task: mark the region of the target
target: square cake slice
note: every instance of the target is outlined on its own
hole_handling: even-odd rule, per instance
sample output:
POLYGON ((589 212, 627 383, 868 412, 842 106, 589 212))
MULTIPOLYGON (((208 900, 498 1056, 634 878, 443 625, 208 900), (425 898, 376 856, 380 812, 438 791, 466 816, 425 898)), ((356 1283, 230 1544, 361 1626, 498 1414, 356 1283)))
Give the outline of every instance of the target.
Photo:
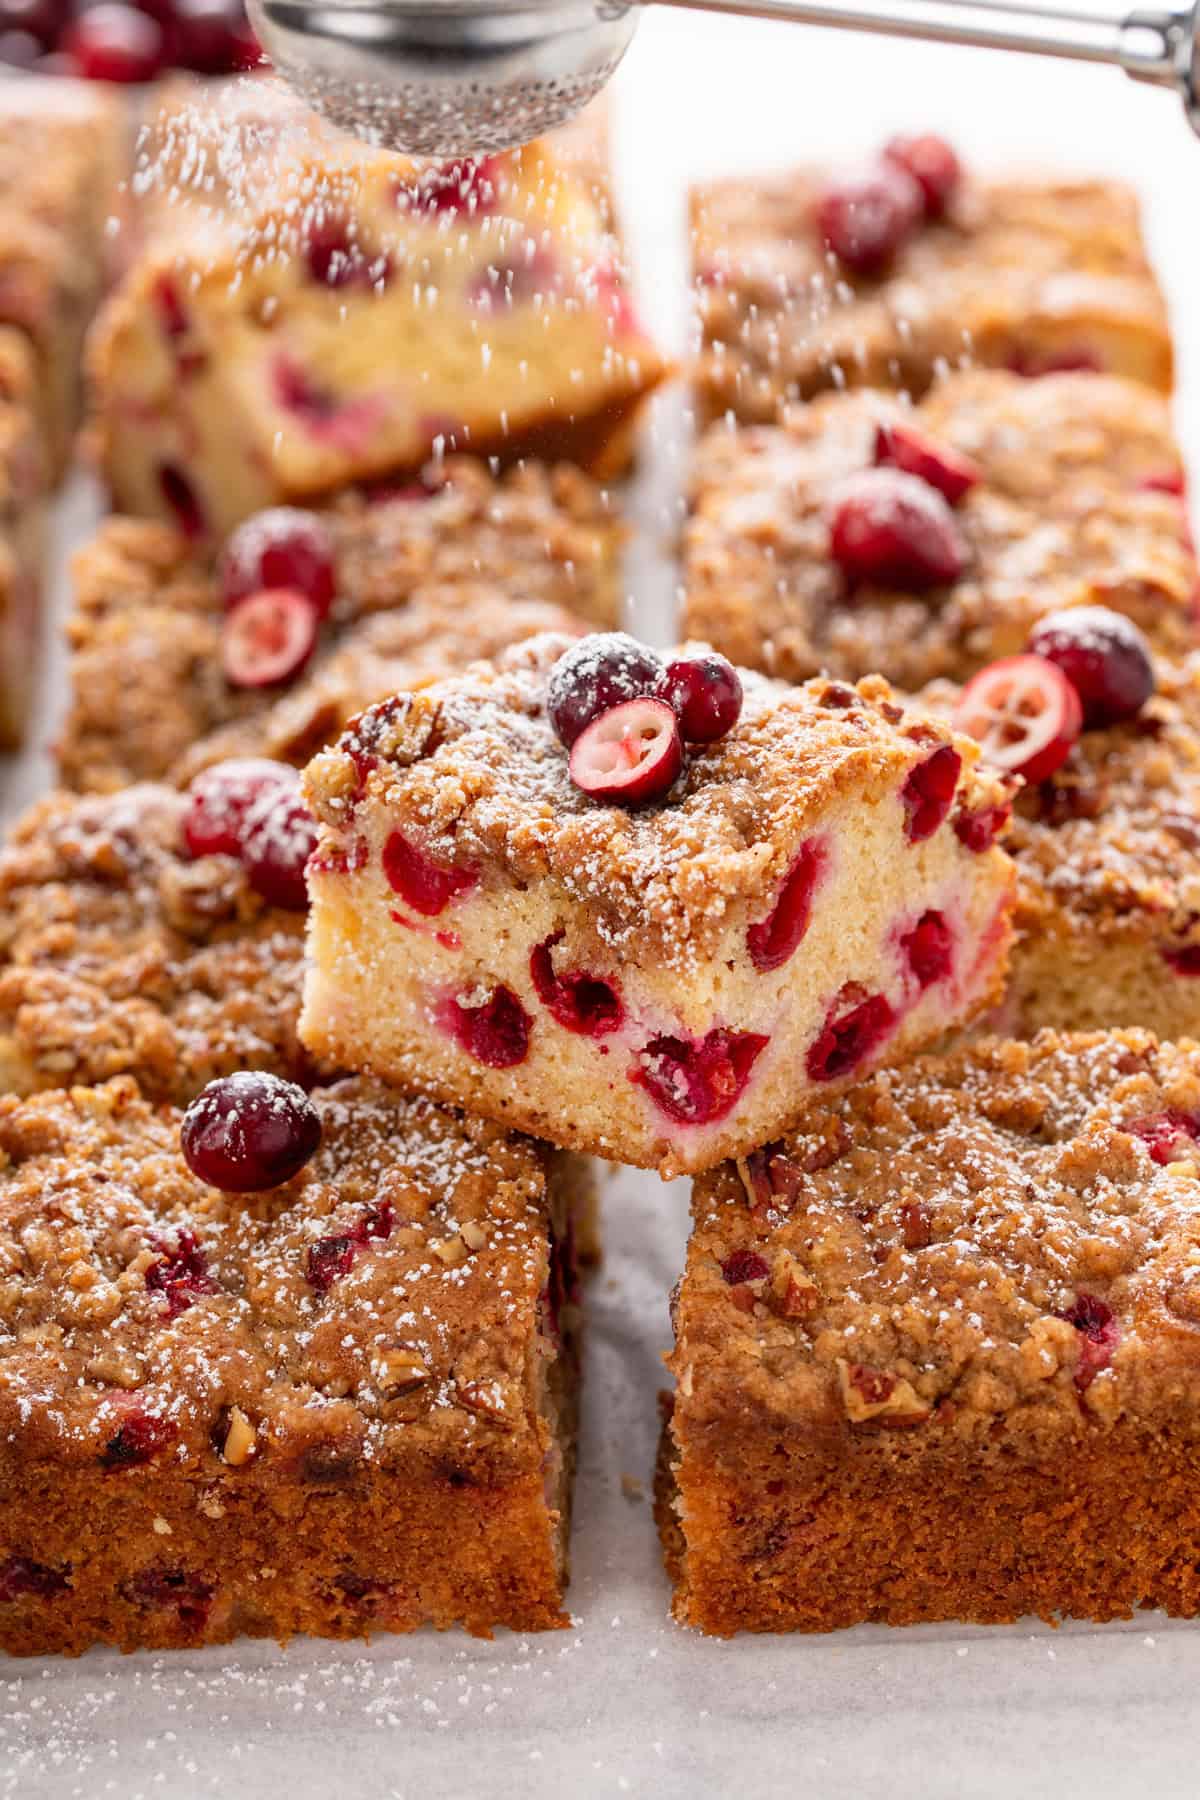
POLYGON ((91 343, 101 463, 120 509, 172 520, 193 537, 219 537, 248 514, 278 503, 305 503, 350 483, 403 477, 450 450, 503 459, 562 458, 603 476, 628 464, 634 417, 667 368, 635 317, 611 235, 585 181, 539 142, 509 156, 432 168, 339 145, 298 149, 285 138, 272 197, 230 233, 223 228, 173 236, 138 260, 99 321, 91 343))
POLYGON ((951 146, 921 138, 894 143, 871 169, 834 174, 808 169, 720 181, 694 191, 691 210, 700 348, 695 376, 700 413, 709 420, 729 414, 745 422, 772 421, 782 405, 833 387, 873 386, 923 393, 939 373, 971 364, 1005 368, 1030 377, 1070 368, 1131 377, 1166 392, 1172 381, 1172 349, 1164 303, 1147 258, 1135 195, 1120 183, 1050 178, 980 179, 962 170, 951 146))
POLYGON ((1032 1045, 993 1040, 876 1075, 844 1096, 810 1110, 792 1134, 696 1183, 687 1267, 675 1301, 674 1404, 663 1447, 658 1508, 679 1620, 707 1632, 829 1630, 867 1622, 1010 1622, 1025 1616, 1124 1619, 1144 1604, 1188 1617, 1200 1614, 1200 1491, 1196 1421, 1200 1348, 1195 1238, 1200 1209, 1200 1048, 1130 1031, 1060 1037, 1046 1031, 1032 1045))
MULTIPOLYGON (((380 704, 308 768, 305 787, 323 829, 310 872, 310 964, 301 1034, 314 1054, 462 1105, 563 1145, 673 1175, 752 1149, 795 1114, 814 1089, 843 1083, 884 1057, 902 1057, 995 997, 1007 959, 1012 863, 991 841, 1004 818, 1005 784, 976 769, 977 748, 922 714, 904 712, 879 679, 853 688, 820 680, 792 691, 747 674, 740 721, 720 740, 694 749, 661 803, 637 812, 598 800, 576 783, 581 738, 569 759, 550 722, 548 684, 615 652, 611 635, 583 640, 559 668, 565 639, 536 638, 489 665, 380 704)), ((649 699, 639 706, 668 740, 675 727, 667 704, 649 699)), ((616 638, 625 655, 658 661, 630 638, 616 638)))
POLYGON ((21 332, 0 325, 0 750, 20 747, 32 702, 41 632, 42 563, 45 549, 48 478, 48 460, 37 408, 38 375, 31 348, 21 332))
POLYGON ((990 660, 1020 651, 1039 616, 1067 605, 1099 603, 1128 614, 1166 655, 1181 656, 1195 643, 1196 558, 1181 507, 1182 463, 1165 401, 1141 385, 1108 377, 1069 373, 1031 382, 997 370, 950 375, 913 409, 878 391, 824 396, 773 426, 713 428, 697 450, 684 550, 684 629, 713 643, 733 660, 794 681, 824 670, 848 680, 876 670, 907 690, 940 676, 964 680, 990 660))
POLYGON ((573 1208, 587 1196, 582 1164, 490 1126, 359 1081, 322 1089, 307 1103, 320 1142, 307 1165, 284 1185, 256 1194, 218 1192, 192 1174, 180 1151, 181 1114, 145 1101, 130 1078, 0 1102, 0 1496, 0 1645, 14 1654, 77 1653, 94 1643, 159 1648, 308 1633, 337 1638, 460 1625, 477 1634, 562 1627, 576 1411, 578 1310, 571 1249, 573 1208))
POLYGON ((344 497, 319 516, 284 508, 248 521, 226 544, 215 574, 178 529, 152 521, 112 518, 74 561, 75 605, 68 622, 70 701, 58 748, 60 773, 67 786, 106 790, 142 779, 185 779, 203 764, 229 754, 261 754, 302 764, 339 733, 359 711, 402 686, 453 670, 538 631, 573 629, 577 612, 597 623, 613 622, 620 604, 622 528, 606 495, 576 469, 533 464, 494 478, 482 464, 459 457, 440 466, 402 493, 344 497), (261 668, 227 663, 226 646, 242 629, 228 617, 226 590, 231 561, 267 587, 313 576, 320 561, 327 572, 318 625, 290 668, 261 684, 261 668), (285 552, 292 541, 302 543, 303 567, 293 567, 285 552))

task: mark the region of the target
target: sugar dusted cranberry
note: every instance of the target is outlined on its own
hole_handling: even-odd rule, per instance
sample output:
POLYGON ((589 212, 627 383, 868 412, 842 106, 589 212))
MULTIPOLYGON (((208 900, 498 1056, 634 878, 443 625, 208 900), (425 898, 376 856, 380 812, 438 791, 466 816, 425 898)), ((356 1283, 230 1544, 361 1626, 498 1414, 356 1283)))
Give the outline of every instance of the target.
POLYGON ((478 874, 474 869, 448 866, 436 862, 399 831, 393 831, 385 844, 382 859, 385 876, 390 886, 413 910, 426 917, 438 916, 452 902, 477 884, 478 874))
POLYGON ((422 175, 415 193, 407 191, 420 209, 436 213, 454 213, 465 211, 474 217, 487 212, 494 206, 497 196, 496 187, 502 160, 494 155, 480 158, 466 158, 444 163, 422 175))
POLYGON ((699 1041, 664 1035, 647 1042, 630 1074, 631 1081, 645 1090, 669 1118, 686 1125, 708 1125, 727 1117, 744 1092, 754 1064, 769 1040, 766 1036, 717 1027, 699 1041))
POLYGON ((466 1054, 488 1067, 507 1068, 519 1065, 527 1056, 532 1022, 515 994, 506 986, 498 985, 479 1004, 470 1004, 469 994, 450 1001, 441 1010, 440 1018, 466 1054))
POLYGON ((882 276, 913 233, 924 209, 921 188, 909 173, 893 164, 881 163, 860 176, 844 179, 828 186, 817 202, 816 221, 819 238, 847 269, 862 276, 882 276))
POLYGON ((811 916, 813 895, 826 863, 826 846, 818 839, 811 839, 801 845, 782 883, 772 910, 765 918, 750 925, 747 930, 747 945, 752 964, 759 972, 767 972, 783 966, 795 952, 807 931, 811 916))
POLYGON ((51 1598, 69 1590, 71 1565, 59 1568, 44 1564, 22 1555, 12 1555, 0 1565, 0 1604, 22 1597, 51 1598))
POLYGON ((369 1206, 365 1209, 356 1226, 354 1234, 358 1242, 363 1243, 377 1240, 381 1241, 389 1238, 395 1225, 395 1211, 390 1202, 384 1201, 369 1206))
POLYGON ((207 528, 206 518, 200 499, 190 481, 176 465, 164 462, 158 469, 158 482, 160 493, 184 536, 193 541, 205 535, 207 528))
POLYGON ((231 609, 250 596, 265 590, 287 590, 302 594, 324 618, 335 594, 335 557, 333 537, 326 522, 314 512, 292 507, 278 507, 265 510, 245 520, 231 535, 221 559, 219 573, 224 604, 231 609))
POLYGON ((1071 1324, 1080 1335, 1079 1351, 1074 1380, 1076 1388, 1082 1393, 1088 1389, 1098 1374, 1109 1365, 1120 1336, 1120 1327, 1111 1308, 1103 1301, 1086 1293, 1079 1293, 1069 1307, 1055 1315, 1071 1324))
POLYGON ((181 1125, 181 1145, 187 1166, 198 1179, 225 1192, 261 1192, 278 1186, 295 1176, 315 1154, 322 1137, 321 1120, 311 1100, 299 1086, 270 1073, 243 1071, 211 1081, 187 1109, 181 1125))
POLYGON ((305 1274, 307 1282, 320 1292, 327 1292, 334 1282, 349 1272, 353 1264, 356 1244, 351 1236, 343 1234, 323 1237, 310 1246, 306 1257, 305 1274))
POLYGON ((843 482, 834 497, 830 517, 830 554, 851 586, 867 583, 921 591, 958 580, 968 561, 968 547, 950 508, 940 493, 926 482, 896 469, 885 467, 862 471, 843 482))
POLYGON ((962 690, 953 714, 955 727, 978 740, 986 760, 996 767, 1022 776, 1029 783, 1041 782, 1063 764, 1082 730, 1082 708, 1077 692, 1060 669, 1040 656, 1022 655, 999 660, 978 673, 962 690))
POLYGON ((954 149, 945 139, 933 134, 893 138, 885 147, 883 154, 886 161, 902 169, 916 181, 921 191, 925 215, 928 219, 937 219, 943 216, 962 179, 962 166, 954 149))
POLYGON ((163 1295, 167 1306, 167 1317, 174 1318, 189 1308, 200 1296, 216 1292, 217 1286, 208 1269, 206 1256, 191 1231, 181 1229, 173 1247, 145 1271, 146 1289, 163 1295))
POLYGON ((900 795, 905 814, 905 833, 909 842, 920 842, 932 836, 948 815, 956 789, 961 767, 961 756, 952 746, 943 745, 911 770, 903 785, 900 795))
POLYGON ((763 1280, 770 1274, 769 1265, 762 1256, 750 1250, 742 1249, 733 1252, 720 1264, 723 1278, 728 1285, 736 1285, 763 1280))
POLYGON ((1031 635, 1029 649, 1034 654, 1045 658, 1061 670, 1080 696, 1085 728, 1103 727, 1136 715, 1155 690, 1154 671, 1145 637, 1133 622, 1121 614, 1099 605, 1063 609, 1042 619, 1031 635))
POLYGON ((622 632, 592 633, 572 645, 556 662, 548 678, 546 704, 550 723, 561 743, 569 750, 587 726, 601 714, 626 701, 657 693, 665 676, 663 661, 654 650, 622 632))
POLYGON ((667 665, 661 695, 677 714, 683 739, 689 743, 703 744, 719 740, 732 730, 740 717, 743 700, 742 684, 735 668, 726 658, 713 651, 695 657, 675 660, 667 665))
POLYGON ((1151 1158, 1156 1164, 1166 1165, 1187 1154, 1190 1146, 1200 1138, 1200 1116, 1173 1108, 1129 1121, 1125 1130, 1145 1143, 1151 1158))
POLYGON ((645 698, 623 702, 594 719, 576 740, 570 752, 569 773, 574 784, 591 798, 635 808, 654 803, 667 793, 682 770, 683 746, 675 711, 663 701, 645 698))
POLYGON ((814 1081, 827 1081, 841 1078, 852 1073, 883 1043, 895 1024, 895 1012, 885 997, 879 994, 859 999, 843 990, 831 1007, 820 1032, 808 1052, 806 1062, 808 1077, 814 1081))
POLYGON ((290 911, 305 911, 308 901, 305 873, 307 865, 317 846, 317 827, 298 787, 266 795, 248 814, 241 852, 242 863, 252 887, 270 904, 290 911))
POLYGON ((530 975, 537 995, 555 1019, 569 1031, 587 1037, 600 1037, 618 1029, 623 1021, 624 1013, 619 990, 615 983, 582 970, 556 972, 551 953, 565 934, 560 930, 533 948, 530 959, 530 975))
POLYGON ((316 646, 320 622, 320 611, 304 594, 291 588, 269 589, 241 600, 226 617, 222 629, 222 662, 226 678, 234 687, 251 689, 280 684, 295 677, 308 662, 316 646))
POLYGON ((133 1406, 115 1433, 106 1441, 100 1460, 105 1469, 116 1469, 140 1466, 150 1461, 178 1436, 178 1427, 174 1421, 162 1416, 149 1414, 133 1406))
POLYGON ((386 253, 373 250, 359 240, 356 222, 349 213, 333 208, 323 208, 306 221, 303 235, 305 260, 311 277, 318 284, 331 288, 380 288, 385 285, 391 272, 391 261, 386 253))
POLYGON ((972 853, 982 854, 992 847, 1011 821, 1012 809, 1007 801, 973 810, 961 809, 953 819, 953 829, 958 840, 972 853))
POLYGON ((876 467, 893 467, 918 478, 936 489, 951 506, 956 506, 982 478, 982 471, 971 459, 938 442, 908 422, 878 425, 874 449, 874 462, 876 467))
POLYGON ((116 0, 105 0, 82 14, 66 34, 64 48, 85 78, 123 84, 148 82, 159 72, 165 62, 165 38, 160 24, 146 13, 116 0))
POLYGON ((215 854, 240 856, 250 816, 266 798, 298 791, 298 773, 289 765, 263 758, 230 759, 204 770, 191 784, 188 795, 189 803, 183 826, 184 844, 192 858, 215 854))
POLYGON ((901 939, 901 949, 920 989, 924 989, 950 976, 953 967, 954 947, 953 933, 943 912, 928 909, 901 939))

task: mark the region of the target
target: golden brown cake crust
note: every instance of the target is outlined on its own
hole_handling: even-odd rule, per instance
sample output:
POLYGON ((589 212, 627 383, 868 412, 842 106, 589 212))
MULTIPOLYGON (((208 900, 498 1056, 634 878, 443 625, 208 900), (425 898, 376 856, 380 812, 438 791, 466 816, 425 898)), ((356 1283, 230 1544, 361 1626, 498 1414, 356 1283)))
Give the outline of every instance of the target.
POLYGON ((1101 603, 1129 614, 1168 655, 1184 655, 1194 642, 1193 598, 1199 576, 1176 495, 1145 484, 1180 481, 1181 461, 1165 402, 1136 384, 1097 376, 1061 375, 1030 382, 994 370, 948 377, 913 413, 884 393, 829 395, 791 413, 779 427, 713 428, 698 449, 684 544, 685 626, 737 661, 795 681, 823 669, 849 680, 876 669, 910 690, 940 676, 963 680, 994 658, 1024 650, 1032 624, 1049 610, 1072 604, 1101 603), (968 565, 957 583, 921 594, 864 586, 851 595, 829 553, 828 504, 839 483, 873 463, 876 427, 906 418, 942 444, 974 460, 982 474, 955 512, 968 549, 968 565))
POLYGON ((113 518, 75 561, 76 608, 69 622, 72 700, 57 752, 66 785, 104 791, 137 779, 185 779, 203 765, 229 754, 263 754, 301 764, 339 733, 356 712, 395 688, 448 671, 536 631, 575 629, 575 612, 604 624, 613 621, 619 602, 619 527, 602 492, 574 469, 530 466, 495 479, 479 463, 457 458, 428 473, 429 494, 370 502, 348 495, 327 515, 335 536, 338 595, 323 645, 301 678, 283 690, 235 691, 221 673, 220 639, 223 606, 213 578, 179 532, 159 523, 113 518))
POLYGON ((545 1299, 550 1281, 570 1282, 550 1246, 566 1222, 573 1172, 528 1140, 356 1081, 317 1094, 324 1140, 312 1163, 286 1187, 252 1198, 219 1195, 190 1176, 178 1151, 179 1114, 146 1105, 129 1079, 0 1104, 0 1367, 0 1640, 16 1652, 224 1641, 235 1633, 355 1635, 432 1623, 534 1629, 563 1624, 559 1511, 571 1446, 570 1296, 545 1299), (315 1278, 330 1245, 351 1248, 330 1280, 315 1278))
POLYGON ((1190 1613, 1200 1610, 1200 1510, 1194 1499, 1200 1416, 1193 1404, 1200 1358, 1194 1246, 1200 1164, 1200 1048, 1133 1031, 981 1044, 879 1073, 737 1168, 728 1165, 697 1182, 687 1271, 676 1303, 674 1442, 679 1616, 708 1630, 830 1628, 863 1619, 1012 1619, 1027 1611, 1122 1617, 1142 1600, 1190 1613))

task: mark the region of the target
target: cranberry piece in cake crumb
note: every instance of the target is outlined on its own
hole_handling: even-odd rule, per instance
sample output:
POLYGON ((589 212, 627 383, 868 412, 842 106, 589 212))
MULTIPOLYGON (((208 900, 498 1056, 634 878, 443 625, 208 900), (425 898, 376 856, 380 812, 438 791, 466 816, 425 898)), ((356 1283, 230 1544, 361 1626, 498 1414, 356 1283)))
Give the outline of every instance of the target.
POLYGON ((951 746, 943 745, 913 769, 901 789, 901 799, 906 815, 905 829, 908 842, 920 842, 932 836, 947 816, 955 794, 962 765, 961 755, 951 746))
POLYGON ((335 564, 333 538, 328 526, 317 514, 298 508, 277 506, 252 516, 236 529, 226 544, 219 566, 221 592, 226 605, 231 608, 255 593, 282 589, 303 594, 324 618, 335 593, 335 564))
POLYGON ((1082 706, 1075 688, 1057 666, 1038 655, 1022 655, 1003 659, 988 666, 966 684, 954 709, 954 724, 980 742, 986 760, 999 769, 1022 776, 1029 783, 1041 782, 1063 764, 1082 729, 1082 706))
POLYGON ((240 857, 252 886, 271 904, 289 911, 304 911, 307 905, 306 867, 317 846, 316 824, 298 788, 282 788, 273 794, 269 792, 248 814, 240 857))
POLYGON ((835 493, 830 514, 830 554, 851 587, 866 583, 921 590, 956 582, 969 560, 966 542, 945 498, 930 484, 898 469, 883 467, 863 471, 845 480, 835 493))
POLYGON ((1007 802, 974 810, 963 809, 956 814, 953 823, 954 834, 966 848, 976 854, 982 854, 992 847, 1010 823, 1012 815, 1011 804, 1007 802))
POLYGON ((269 589, 242 599, 227 616, 222 631, 222 659, 225 674, 232 686, 252 689, 280 684, 295 677, 309 660, 316 646, 321 612, 303 593, 293 589, 269 589))
POLYGON ((214 765, 195 778, 189 789, 189 805, 183 824, 184 841, 189 854, 194 857, 216 854, 241 856, 249 819, 266 799, 274 799, 281 793, 298 793, 298 773, 290 765, 263 758, 235 758, 214 765))
POLYGON ((858 177, 847 178, 826 187, 816 203, 816 232, 829 250, 854 274, 875 277, 887 268, 918 225, 923 209, 922 189, 909 172, 892 164, 882 163, 858 177))
POLYGON ((880 424, 877 429, 874 450, 874 464, 880 467, 893 467, 918 478, 936 489, 951 506, 956 506, 971 488, 983 479, 982 469, 972 459, 935 440, 916 426, 905 423, 880 424))
POLYGON ((100 1458, 103 1467, 112 1470, 142 1466, 150 1461, 174 1441, 178 1434, 178 1427, 172 1419, 144 1411, 136 1401, 131 1401, 122 1396, 124 1418, 115 1433, 106 1440, 100 1458))
POLYGON ((830 1009, 821 1032, 808 1051, 807 1068, 810 1079, 821 1082, 839 1079, 849 1075, 873 1053, 889 1034, 896 1022, 895 1010, 882 994, 859 998, 842 991, 830 1009))
POLYGON ((785 877, 774 906, 766 918, 750 925, 747 931, 747 945, 753 966, 761 972, 768 972, 784 965, 797 949, 807 930, 811 917, 813 895, 826 863, 827 851, 823 840, 813 838, 802 845, 785 877))
POLYGON ((683 739, 688 743, 703 744, 719 740, 735 727, 741 714, 744 690, 733 664, 716 652, 710 653, 673 661, 667 667, 661 695, 677 714, 683 739))
POLYGON ((622 632, 589 634, 562 654, 550 672, 545 699, 550 723, 561 743, 569 750, 587 726, 601 714, 626 701, 654 694, 661 686, 665 673, 663 661, 654 650, 622 632))
POLYGON ((300 1087, 275 1075, 246 1071, 212 1081, 186 1110, 181 1127, 181 1146, 187 1164, 197 1178, 225 1192, 261 1192, 283 1184, 299 1172, 320 1147, 322 1122, 312 1102, 300 1087))
POLYGON ((637 1066, 629 1073, 631 1081, 645 1089, 669 1118, 686 1125, 710 1124, 727 1116, 744 1092, 755 1061, 770 1040, 765 1035, 714 1028, 699 1042, 666 1035, 651 1040, 640 1053, 637 1066))
POLYGON ((1052 613, 1040 622, 1030 637, 1029 652, 1047 659, 1062 671, 1080 696, 1085 729, 1105 727, 1136 715, 1155 691, 1155 676, 1145 636, 1131 620, 1107 607, 1083 606, 1052 613))
POLYGON ((1110 1306, 1092 1295, 1080 1292, 1071 1305, 1056 1315, 1071 1324, 1080 1335, 1079 1356, 1073 1381, 1081 1394, 1087 1390, 1100 1372, 1109 1365, 1120 1336, 1120 1327, 1110 1306))
POLYGON ((168 1316, 173 1318, 190 1307, 199 1296, 217 1291, 217 1287, 208 1269, 206 1257, 191 1230, 180 1230, 174 1246, 146 1270, 145 1281, 150 1291, 162 1294, 166 1302, 168 1316))
POLYGON ((925 912, 914 927, 901 938, 901 949, 920 989, 925 989, 952 974, 954 958, 954 934, 943 912, 932 909, 925 912))
POLYGON ((883 149, 884 160, 903 170, 917 182, 922 194, 925 216, 931 220, 942 217, 961 182, 963 173, 961 162, 952 146, 943 138, 934 134, 894 137, 883 149))
POLYGON ((1200 1137, 1200 1115, 1172 1108, 1130 1121, 1125 1127, 1130 1134, 1142 1140, 1146 1145, 1152 1160, 1157 1164, 1166 1165, 1190 1153, 1190 1148, 1200 1137))
POLYGON ((721 1262, 722 1277, 729 1286, 764 1280, 771 1272, 766 1260, 755 1252, 745 1249, 733 1252, 721 1262))
POLYGON ((415 911, 426 917, 436 917, 457 898, 475 886, 479 876, 473 869, 459 868, 437 863, 420 849, 403 832, 395 831, 388 836, 382 855, 384 872, 390 887, 415 911))
POLYGON ((643 698, 616 705, 593 720, 571 746, 569 772, 575 785, 592 798, 634 808, 648 805, 665 796, 679 775, 683 762, 683 747, 676 713, 665 701, 643 698))
POLYGON ((624 1013, 619 990, 613 982, 582 970, 556 972, 553 962, 553 950, 565 934, 560 930, 534 948, 530 958, 530 976, 540 1000, 565 1029, 586 1037, 600 1037, 618 1029, 623 1022, 624 1013))
POLYGON ((466 1053, 484 1065, 493 1068, 515 1067, 526 1059, 532 1022, 515 994, 506 986, 500 985, 477 1003, 469 992, 449 999, 438 1012, 440 1020, 466 1053))
POLYGON ((0 1604, 28 1595, 49 1598, 69 1591, 70 1564, 63 1568, 52 1567, 22 1555, 13 1555, 0 1564, 0 1604))

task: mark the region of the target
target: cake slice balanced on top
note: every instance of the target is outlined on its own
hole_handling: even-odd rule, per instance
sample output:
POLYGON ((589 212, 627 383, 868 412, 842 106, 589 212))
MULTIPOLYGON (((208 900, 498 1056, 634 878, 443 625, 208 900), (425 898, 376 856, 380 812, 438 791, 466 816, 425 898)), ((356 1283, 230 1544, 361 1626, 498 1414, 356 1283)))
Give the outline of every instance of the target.
POLYGON ((776 1133, 814 1091, 845 1083, 882 1059, 903 1056, 996 997, 1008 949, 1013 867, 994 842, 1009 812, 1006 783, 978 768, 976 747, 937 721, 901 709, 882 680, 779 687, 691 646, 669 664, 621 633, 579 640, 539 637, 488 665, 375 706, 309 768, 305 782, 322 834, 310 871, 310 967, 300 1033, 315 1054, 469 1107, 558 1143, 671 1175, 743 1153, 776 1133))

